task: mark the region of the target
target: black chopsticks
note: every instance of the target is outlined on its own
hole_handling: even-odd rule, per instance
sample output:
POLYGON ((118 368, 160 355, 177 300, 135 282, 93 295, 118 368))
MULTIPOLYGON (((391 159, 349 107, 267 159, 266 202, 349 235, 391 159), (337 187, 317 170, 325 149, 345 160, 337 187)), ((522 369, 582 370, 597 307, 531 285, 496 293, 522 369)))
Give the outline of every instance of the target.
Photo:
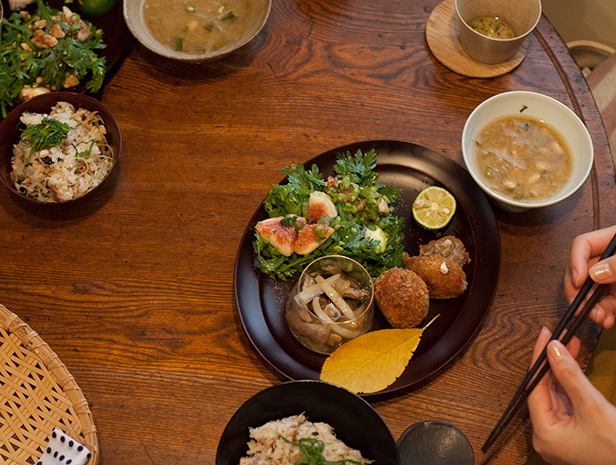
MULTIPOLYGON (((564 332, 561 342, 566 345, 571 339, 596 305, 606 292, 608 285, 597 285, 589 276, 583 285, 574 300, 554 331, 550 340, 559 339, 564 332), (580 313, 574 318, 579 307, 594 288, 592 294, 580 313)), ((538 358, 532 366, 513 398, 482 447, 482 451, 486 452, 494 443, 517 411, 549 369, 549 365, 546 360, 547 354, 547 344, 538 358)), ((616 250, 616 233, 602 255, 600 261, 613 255, 616 250)))

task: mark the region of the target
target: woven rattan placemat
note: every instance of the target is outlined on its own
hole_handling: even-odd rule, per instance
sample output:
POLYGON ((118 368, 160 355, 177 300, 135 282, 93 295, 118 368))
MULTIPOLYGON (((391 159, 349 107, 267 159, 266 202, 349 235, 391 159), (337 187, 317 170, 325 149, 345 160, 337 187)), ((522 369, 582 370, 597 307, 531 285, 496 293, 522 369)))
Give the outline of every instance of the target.
POLYGON ((0 305, 0 464, 34 464, 41 455, 54 428, 58 428, 88 448, 93 455, 87 465, 96 465, 99 460, 98 439, 89 406, 81 390, 66 367, 46 343, 23 321, 4 306, 0 305))

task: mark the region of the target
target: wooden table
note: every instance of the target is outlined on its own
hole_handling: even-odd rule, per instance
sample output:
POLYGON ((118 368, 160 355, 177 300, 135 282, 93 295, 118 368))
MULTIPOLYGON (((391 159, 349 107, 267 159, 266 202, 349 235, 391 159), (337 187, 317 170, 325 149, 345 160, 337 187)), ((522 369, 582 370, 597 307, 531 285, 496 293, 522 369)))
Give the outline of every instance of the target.
MULTIPOLYGON (((581 190, 560 205, 516 215, 495 211, 502 243, 502 270, 496 298, 480 332, 470 345, 449 365, 403 394, 373 403, 397 439, 410 424, 432 418, 453 423, 470 438, 478 463, 522 464, 533 449, 528 428, 519 427, 505 445, 484 456, 479 449, 525 374, 534 342, 541 326, 554 327, 566 307, 562 284, 569 246, 575 235, 611 224, 616 214, 613 167, 602 123, 588 86, 558 35, 544 17, 530 39, 528 54, 518 69, 499 78, 480 80, 454 74, 435 60, 425 44, 425 24, 437 2, 286 0, 274 2, 268 24, 252 43, 221 61, 196 66, 163 60, 136 43, 107 84, 100 98, 115 115, 122 130, 124 149, 112 181, 92 198, 65 208, 41 208, 12 197, 6 189, 0 190, 0 302, 28 322, 58 354, 83 388, 98 427, 102 464, 213 464, 219 437, 232 414, 250 395, 283 380, 254 353, 240 323, 233 292, 234 259, 246 224, 285 165, 306 160, 336 146, 365 139, 399 139, 429 146, 462 163, 460 140, 465 118, 484 99, 508 90, 533 90, 559 99, 581 117, 591 133, 595 151, 595 168, 581 190)), ((582 363, 587 363, 599 331, 595 325, 587 325, 582 363)))

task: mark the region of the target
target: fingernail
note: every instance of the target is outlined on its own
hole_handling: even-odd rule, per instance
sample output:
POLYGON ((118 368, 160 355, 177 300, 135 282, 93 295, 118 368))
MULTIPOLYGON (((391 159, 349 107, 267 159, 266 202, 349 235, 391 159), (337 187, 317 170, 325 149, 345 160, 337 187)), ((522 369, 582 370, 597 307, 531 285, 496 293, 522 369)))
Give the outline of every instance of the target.
POLYGON ((599 263, 590 268, 589 273, 594 282, 605 282, 613 277, 613 273, 610 267, 607 263, 599 263))
POLYGON ((541 333, 549 332, 549 329, 545 326, 544 325, 541 329, 541 333))
POLYGON ((578 272, 574 269, 572 269, 571 272, 572 281, 575 287, 579 286, 578 281, 578 272))
POLYGON ((561 348, 562 344, 556 340, 552 340, 548 345, 548 350, 551 354, 554 359, 558 360, 562 358, 563 354, 561 350, 561 348))

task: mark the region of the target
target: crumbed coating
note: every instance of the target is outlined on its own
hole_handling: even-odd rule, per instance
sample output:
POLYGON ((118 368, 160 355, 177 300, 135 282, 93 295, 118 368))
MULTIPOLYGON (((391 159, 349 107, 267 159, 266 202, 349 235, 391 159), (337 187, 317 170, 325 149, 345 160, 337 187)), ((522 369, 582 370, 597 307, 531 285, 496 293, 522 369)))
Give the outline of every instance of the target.
POLYGON ((404 253, 403 258, 406 268, 416 273, 426 284, 429 290, 430 298, 437 299, 447 299, 457 297, 463 293, 467 287, 466 274, 456 262, 450 259, 437 256, 417 256, 411 257, 404 253))
POLYGON ((374 282, 374 294, 378 307, 391 325, 395 328, 414 328, 427 316, 429 308, 429 293, 425 282, 413 271, 396 267, 385 271, 374 282))
POLYGON ((420 251, 419 256, 439 256, 444 258, 448 258, 454 261, 461 267, 470 262, 471 260, 462 241, 455 236, 449 235, 437 240, 434 240, 426 244, 420 246, 420 251))

